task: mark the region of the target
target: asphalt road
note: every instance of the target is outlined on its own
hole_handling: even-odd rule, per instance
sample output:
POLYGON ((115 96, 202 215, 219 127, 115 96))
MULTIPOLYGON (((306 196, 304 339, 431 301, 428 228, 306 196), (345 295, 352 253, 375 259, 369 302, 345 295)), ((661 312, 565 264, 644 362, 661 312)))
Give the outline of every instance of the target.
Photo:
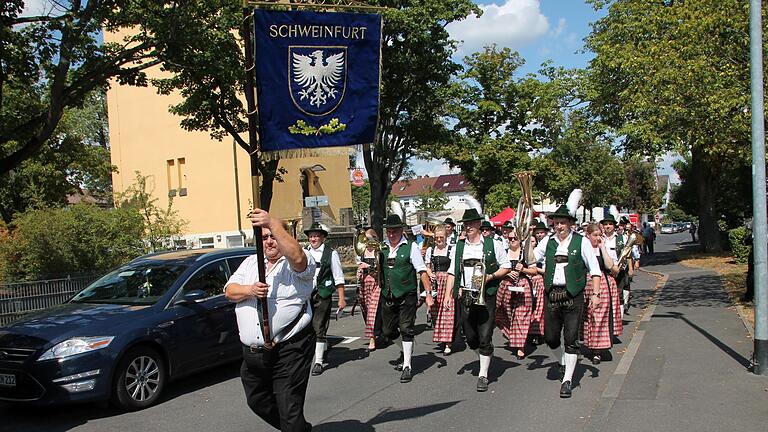
MULTIPOLYGON (((400 356, 399 343, 366 354, 362 319, 358 313, 354 316, 346 315, 331 324, 333 348, 327 356, 327 370, 323 375, 311 378, 306 405, 306 415, 317 431, 412 431, 475 430, 491 431, 548 430, 589 430, 589 420, 600 407, 600 400, 617 368, 630 343, 639 314, 656 286, 657 278, 646 272, 635 277, 633 306, 625 324, 625 334, 613 349, 614 359, 594 366, 588 361, 580 360, 574 379, 576 385, 572 399, 560 400, 557 366, 548 348, 541 346, 523 360, 517 361, 498 331, 494 335, 495 351, 490 370, 490 390, 485 393, 476 393, 475 386, 479 366, 476 354, 460 346, 458 351, 446 358, 438 353, 425 324, 424 308, 419 309, 413 362, 414 378, 411 383, 399 384, 399 372, 392 369, 400 356)), ((167 387, 164 399, 157 405, 139 412, 123 413, 106 406, 86 405, 56 408, 21 408, 0 404, 0 431, 30 432, 39 431, 154 431, 177 432, 206 431, 268 431, 272 429, 250 412, 245 403, 238 374, 239 364, 233 364, 186 378, 167 387)), ((659 244, 681 242, 690 239, 685 233, 659 236, 659 244)))

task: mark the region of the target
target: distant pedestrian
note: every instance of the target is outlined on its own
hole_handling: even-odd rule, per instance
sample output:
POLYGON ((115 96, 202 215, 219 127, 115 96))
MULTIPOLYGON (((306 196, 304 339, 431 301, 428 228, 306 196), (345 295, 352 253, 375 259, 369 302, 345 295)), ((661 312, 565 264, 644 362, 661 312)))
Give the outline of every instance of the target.
POLYGON ((697 225, 694 223, 692 221, 689 230, 689 231, 692 237, 692 242, 694 243, 698 241, 696 239, 697 225))
POLYGON ((654 254, 654 243, 656 235, 654 230, 647 222, 643 222, 643 228, 641 232, 644 238, 644 252, 650 255, 654 254))

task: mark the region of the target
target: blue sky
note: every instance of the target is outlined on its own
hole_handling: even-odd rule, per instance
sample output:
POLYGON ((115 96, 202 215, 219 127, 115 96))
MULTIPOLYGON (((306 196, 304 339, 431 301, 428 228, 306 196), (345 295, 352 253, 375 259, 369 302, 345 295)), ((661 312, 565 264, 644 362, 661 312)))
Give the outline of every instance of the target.
MULTIPOLYGON (((543 62, 550 60, 556 65, 570 68, 585 67, 593 56, 590 52, 583 52, 584 40, 591 30, 590 24, 604 15, 603 11, 595 11, 592 6, 581 0, 499 0, 495 1, 477 1, 484 11, 480 18, 474 17, 448 26, 452 38, 463 41, 456 58, 460 59, 468 54, 481 50, 483 46, 493 43, 500 47, 508 47, 519 52, 526 62, 520 71, 520 76, 529 73, 535 73, 543 62)), ((413 166, 416 174, 433 176, 449 172, 447 165, 443 161, 432 160, 428 161, 414 160, 413 166)), ((675 183, 676 175, 670 166, 671 158, 667 156, 659 166, 659 174, 671 174, 675 183)))

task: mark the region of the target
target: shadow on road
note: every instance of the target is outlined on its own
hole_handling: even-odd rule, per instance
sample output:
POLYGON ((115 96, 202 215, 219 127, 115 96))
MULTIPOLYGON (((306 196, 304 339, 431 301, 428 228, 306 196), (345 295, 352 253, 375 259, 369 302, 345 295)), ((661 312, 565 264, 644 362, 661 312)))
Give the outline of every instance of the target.
POLYGON ((364 423, 358 420, 347 420, 324 423, 313 426, 313 431, 322 432, 366 432, 375 431, 375 425, 396 421, 406 420, 425 416, 440 411, 448 409, 461 402, 461 401, 448 402, 403 409, 397 409, 385 408, 372 418, 364 423))

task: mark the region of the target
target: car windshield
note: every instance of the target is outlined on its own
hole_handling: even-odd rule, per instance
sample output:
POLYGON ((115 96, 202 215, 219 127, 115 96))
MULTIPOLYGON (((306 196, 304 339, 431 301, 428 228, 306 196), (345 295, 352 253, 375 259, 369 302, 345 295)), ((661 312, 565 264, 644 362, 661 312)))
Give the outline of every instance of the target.
POLYGON ((71 302, 78 303, 101 303, 135 305, 149 305, 154 304, 170 289, 174 282, 184 271, 189 266, 185 263, 173 262, 142 262, 124 266, 104 276, 74 296, 71 302))

